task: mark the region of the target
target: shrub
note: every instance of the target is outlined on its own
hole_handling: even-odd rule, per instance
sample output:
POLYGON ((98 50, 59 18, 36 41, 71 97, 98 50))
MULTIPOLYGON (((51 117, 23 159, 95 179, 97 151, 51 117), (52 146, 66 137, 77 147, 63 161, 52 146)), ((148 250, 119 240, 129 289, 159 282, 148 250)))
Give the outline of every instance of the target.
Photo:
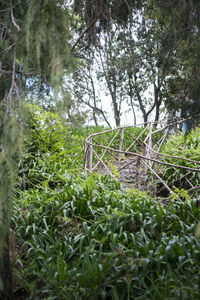
POLYGON ((177 191, 177 195, 172 202, 165 206, 147 194, 136 189, 125 191, 121 190, 119 182, 108 176, 95 174, 88 175, 81 171, 83 160, 83 142, 86 134, 94 132, 94 128, 80 130, 71 128, 62 122, 56 114, 47 113, 35 107, 31 107, 27 128, 31 126, 30 136, 25 138, 25 150, 20 163, 20 170, 16 183, 16 196, 12 221, 12 233, 15 237, 15 255, 11 257, 15 269, 15 297, 22 292, 27 299, 115 299, 198 299, 200 292, 199 282, 200 266, 200 243, 198 238, 200 209, 198 201, 189 198, 184 202, 180 201, 180 197, 185 191, 177 191))
MULTIPOLYGON (((197 164, 180 159, 180 157, 200 162, 200 128, 195 129, 197 130, 192 130, 191 133, 186 136, 182 134, 180 135, 172 136, 167 142, 162 149, 162 153, 164 154, 176 156, 176 158, 165 158, 167 162, 169 162, 173 164, 186 166, 192 168, 200 168, 199 164, 197 164)), ((167 181, 168 185, 172 187, 174 186, 178 188, 187 188, 192 187, 188 185, 187 178, 191 183, 192 185, 196 186, 200 185, 200 172, 195 172, 184 169, 178 169, 174 170, 172 166, 163 167, 161 176, 167 181), (188 173, 187 177, 185 177, 181 180, 178 180, 180 177, 185 175, 188 173)))

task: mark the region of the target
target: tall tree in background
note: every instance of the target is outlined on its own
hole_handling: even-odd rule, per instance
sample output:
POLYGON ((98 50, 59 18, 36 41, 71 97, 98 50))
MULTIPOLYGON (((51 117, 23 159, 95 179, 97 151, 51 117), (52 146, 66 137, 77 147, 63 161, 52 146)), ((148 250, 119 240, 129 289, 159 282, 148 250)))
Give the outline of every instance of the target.
POLYGON ((107 31, 102 34, 100 39, 98 43, 96 43, 95 47, 99 60, 99 67, 96 72, 98 78, 103 80, 106 84, 107 96, 109 95, 111 99, 112 106, 114 114, 115 125, 120 127, 121 119, 121 111, 122 103, 124 99, 124 87, 126 83, 124 78, 125 74, 125 66, 123 60, 122 60, 124 52, 124 48, 122 42, 121 44, 119 39, 120 33, 120 28, 118 28, 117 24, 113 24, 113 26, 107 28, 107 31))
MULTIPOLYGON (((86 24, 86 28, 90 28, 90 30, 86 31, 85 38, 85 42, 93 46, 95 53, 95 60, 89 62, 94 65, 94 71, 98 80, 104 82, 104 88, 106 96, 110 96, 112 105, 114 118, 116 127, 120 125, 120 119, 122 102, 124 98, 124 90, 122 85, 125 85, 125 80, 123 80, 124 66, 119 62, 121 58, 121 52, 123 52, 123 47, 120 48, 119 42, 117 47, 117 42, 118 36, 131 15, 132 15, 134 8, 140 6, 140 1, 109 1, 102 0, 98 1, 83 0, 81 1, 75 1, 75 9, 82 18, 84 18, 84 23, 86 24)), ((105 112, 102 108, 99 112, 105 116, 105 112)), ((107 119, 106 122, 108 124, 107 119)))
POLYGON ((200 106, 200 70, 199 66, 200 54, 200 2, 196 0, 182 1, 174 0, 172 5, 171 1, 156 1, 149 0, 149 5, 153 8, 151 16, 156 19, 165 29, 165 42, 162 49, 163 53, 162 57, 170 56, 174 56, 178 64, 176 70, 173 70, 172 75, 167 82, 168 88, 168 95, 172 95, 166 103, 171 109, 180 107, 185 94, 186 95, 195 100, 195 110, 193 113, 193 117, 194 123, 199 122, 200 106))
MULTIPOLYGON (((160 112, 160 108, 163 101, 163 95, 162 91, 164 88, 166 78, 172 70, 172 60, 168 54, 168 64, 165 59, 161 58, 162 53, 163 35, 165 29, 159 23, 155 18, 150 16, 150 12, 153 16, 152 7, 149 7, 147 1, 142 7, 140 2, 126 1, 115 3, 116 6, 114 10, 113 3, 102 1, 100 7, 106 6, 106 10, 107 14, 103 16, 100 13, 98 23, 96 19, 96 33, 92 36, 90 32, 86 37, 86 41, 93 45, 98 59, 90 61, 91 65, 96 63, 96 70, 93 68, 96 73, 97 77, 105 83, 104 87, 106 94, 110 96, 114 114, 115 124, 119 127, 122 111, 122 107, 125 103, 131 107, 133 114, 133 123, 136 124, 136 111, 140 110, 142 114, 144 122, 147 122, 150 115, 154 114, 155 121, 159 121, 160 112), (109 22, 104 23, 106 17, 109 22), (126 15, 124 12, 124 7, 126 7, 126 15), (116 7, 121 7, 120 11, 116 7)), ((90 1, 87 1, 87 8, 84 12, 87 17, 86 20, 92 20, 92 12, 95 7, 99 7, 96 2, 91 5, 90 1)))
MULTIPOLYGON (((151 0, 143 1, 107 1, 103 0, 99 1, 81 0, 83 1, 75 1, 75 6, 80 16, 84 16, 86 24, 86 30, 84 31, 88 43, 93 44, 100 41, 100 36, 101 32, 108 34, 111 28, 117 24, 120 28, 122 35, 126 32, 125 26, 132 23, 133 30, 137 37, 137 45, 131 46, 133 55, 129 52, 129 58, 130 65, 127 66, 128 76, 127 95, 129 96, 131 107, 134 108, 138 106, 135 100, 139 103, 139 107, 143 115, 144 121, 146 121, 151 113, 155 110, 155 120, 158 120, 162 103, 164 103, 166 108, 179 106, 183 98, 183 94, 188 93, 189 97, 195 99, 197 104, 199 103, 199 67, 198 69, 200 40, 199 36, 200 20, 200 2, 195 0, 185 1, 166 1, 162 0, 158 1, 151 0), (152 96, 147 97, 144 90, 152 90, 152 96), (138 20, 133 19, 138 16, 138 20)), ((134 36, 128 42, 134 44, 134 36)), ((125 43, 126 39, 124 39, 124 48, 129 49, 125 43)), ((119 106, 116 111, 119 115, 119 106)), ((120 84, 117 79, 116 84, 120 84)), ((197 107, 196 112, 200 111, 197 107)))
POLYGON ((97 76, 96 55, 95 51, 92 46, 89 50, 86 45, 84 47, 84 41, 82 41, 79 53, 78 55, 81 60, 81 63, 75 71, 68 82, 66 88, 70 90, 70 93, 74 103, 77 103, 81 111, 86 110, 88 111, 87 115, 88 121, 94 121, 95 126, 98 126, 99 122, 104 121, 110 128, 111 126, 107 117, 107 113, 104 109, 102 105, 101 97, 99 89, 97 89, 97 83, 98 79, 97 76))
POLYGON ((34 88, 33 83, 37 82, 37 85, 44 89, 50 86, 56 88, 60 84, 63 77, 64 70, 69 70, 72 66, 69 43, 70 36, 69 31, 69 22, 70 16, 64 0, 50 1, 39 1, 35 0, 19 1, 21 0, 12 1, 2 0, 0 4, 0 11, 1 15, 0 24, 0 128, 0 274, 1 278, 0 287, 0 299, 12 299, 11 277, 9 263, 8 232, 10 220, 12 189, 12 185, 16 161, 18 155, 19 133, 18 129, 19 121, 23 116, 18 113, 22 107, 21 104, 26 94, 28 86, 34 88))

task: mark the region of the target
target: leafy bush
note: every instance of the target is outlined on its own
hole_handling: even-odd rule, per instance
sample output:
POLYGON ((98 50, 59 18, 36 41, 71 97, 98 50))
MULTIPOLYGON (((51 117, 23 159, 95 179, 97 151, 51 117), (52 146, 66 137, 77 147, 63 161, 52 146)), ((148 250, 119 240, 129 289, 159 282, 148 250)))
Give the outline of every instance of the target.
POLYGON ((38 186, 44 182, 49 182, 50 185, 54 186, 65 181, 65 179, 74 174, 77 174, 82 171, 83 167, 84 149, 84 141, 86 136, 94 132, 94 127, 80 129, 72 128, 62 120, 60 118, 57 113, 47 112, 35 105, 27 105, 26 118, 26 123, 24 143, 24 151, 19 164, 19 176, 17 182, 17 187, 23 189, 31 188, 38 184, 38 186))
MULTIPOLYGON (((167 142, 162 149, 162 153, 164 154, 176 156, 176 158, 165 158, 167 162, 178 165, 186 166, 192 168, 196 168, 196 169, 200 167, 200 165, 195 163, 180 159, 180 157, 200 162, 200 127, 195 130, 191 131, 187 136, 181 135, 172 136, 167 142)), ((181 181, 177 179, 179 179, 181 175, 183 176, 188 173, 187 177, 191 183, 195 186, 200 185, 200 172, 195 172, 191 171, 191 172, 185 169, 178 169, 174 170, 174 167, 168 166, 162 169, 162 176, 167 182, 170 186, 174 186, 180 188, 189 188, 188 184, 184 177, 181 181)))
POLYGON ((197 225, 200 217, 200 207, 197 200, 188 199, 184 202, 180 202, 179 193, 170 204, 164 206, 158 199, 154 199, 145 193, 136 189, 125 191, 121 190, 119 182, 105 175, 92 174, 89 176, 81 171, 83 160, 83 142, 87 129, 87 135, 94 132, 94 128, 78 130, 63 124, 56 114, 46 113, 35 107, 31 107, 28 125, 31 129, 29 137, 25 137, 25 150, 20 164, 20 172, 16 182, 16 198, 14 204, 14 213, 12 219, 12 236, 16 236, 14 255, 10 255, 15 269, 15 295, 24 294, 24 299, 84 299, 182 299, 198 299, 200 292, 199 282, 200 266, 200 243, 198 237, 194 234, 199 230, 197 225))
POLYGON ((200 208, 192 201, 183 202, 177 201, 172 203, 165 207, 138 190, 134 190, 127 193, 121 191, 118 183, 106 176, 92 175, 85 184, 80 185, 67 181, 63 188, 54 190, 45 185, 41 190, 35 189, 22 192, 16 203, 15 212, 13 219, 13 228, 18 241, 20 257, 19 261, 24 271, 19 276, 26 287, 30 281, 35 283, 29 287, 33 299, 41 295, 47 299, 109 299, 163 299, 167 297, 171 299, 196 299, 199 293, 200 251, 200 244, 194 235, 195 227, 199 217, 200 208))

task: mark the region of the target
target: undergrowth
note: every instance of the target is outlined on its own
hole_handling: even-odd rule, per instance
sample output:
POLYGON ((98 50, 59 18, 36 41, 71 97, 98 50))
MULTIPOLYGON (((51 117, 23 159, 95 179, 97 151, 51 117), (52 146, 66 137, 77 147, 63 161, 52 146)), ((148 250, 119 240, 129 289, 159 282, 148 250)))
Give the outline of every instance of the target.
POLYGON ((200 207, 197 199, 189 199, 181 201, 179 195, 173 198, 169 204, 163 205, 158 198, 152 198, 147 194, 136 189, 124 191, 120 188, 119 182, 105 175, 92 174, 89 176, 82 171, 83 157, 83 142, 86 134, 94 132, 94 128, 81 130, 73 129, 63 124, 56 115, 48 114, 31 110, 28 126, 32 124, 31 135, 25 139, 25 151, 19 164, 20 170, 16 183, 16 193, 11 235, 15 237, 15 255, 11 256, 14 268, 15 278, 14 282, 16 299, 70 299, 125 299, 199 299, 200 291, 199 279, 200 273, 200 242, 196 234, 200 213, 200 207), (38 121, 41 125, 39 129, 38 121))
MULTIPOLYGON (((162 149, 163 154, 171 155, 176 156, 172 158, 168 157, 165 157, 166 161, 173 164, 180 165, 196 169, 200 168, 200 128, 195 128, 197 129, 191 131, 188 135, 181 134, 173 136, 167 141, 162 149), (184 158, 196 161, 198 162, 198 164, 188 161, 182 159, 180 158, 184 158)), ((162 177, 167 183, 170 187, 184 188, 186 189, 191 188, 191 186, 200 186, 200 172, 183 169, 174 168, 169 166, 162 169, 161 174, 162 177), (192 183, 188 184, 187 178, 192 183), (181 177, 183 178, 180 181, 179 178, 181 177)))

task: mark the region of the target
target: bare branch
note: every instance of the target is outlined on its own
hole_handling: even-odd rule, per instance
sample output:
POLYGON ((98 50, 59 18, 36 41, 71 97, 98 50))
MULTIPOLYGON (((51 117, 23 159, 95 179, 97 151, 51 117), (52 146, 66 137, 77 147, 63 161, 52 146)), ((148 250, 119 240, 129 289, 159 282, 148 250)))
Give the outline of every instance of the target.
POLYGON ((20 26, 17 24, 13 14, 13 8, 11 8, 11 17, 13 25, 17 28, 18 32, 20 32, 20 26))
POLYGON ((15 77, 16 61, 16 50, 14 50, 13 66, 12 73, 12 80, 10 89, 6 97, 6 98, 8 101, 11 97, 12 93, 14 89, 15 77))
POLYGON ((79 37, 75 43, 71 48, 70 51, 72 52, 77 45, 83 37, 90 29, 97 21, 101 16, 102 14, 101 12, 97 17, 93 19, 91 23, 89 24, 85 30, 79 37))

